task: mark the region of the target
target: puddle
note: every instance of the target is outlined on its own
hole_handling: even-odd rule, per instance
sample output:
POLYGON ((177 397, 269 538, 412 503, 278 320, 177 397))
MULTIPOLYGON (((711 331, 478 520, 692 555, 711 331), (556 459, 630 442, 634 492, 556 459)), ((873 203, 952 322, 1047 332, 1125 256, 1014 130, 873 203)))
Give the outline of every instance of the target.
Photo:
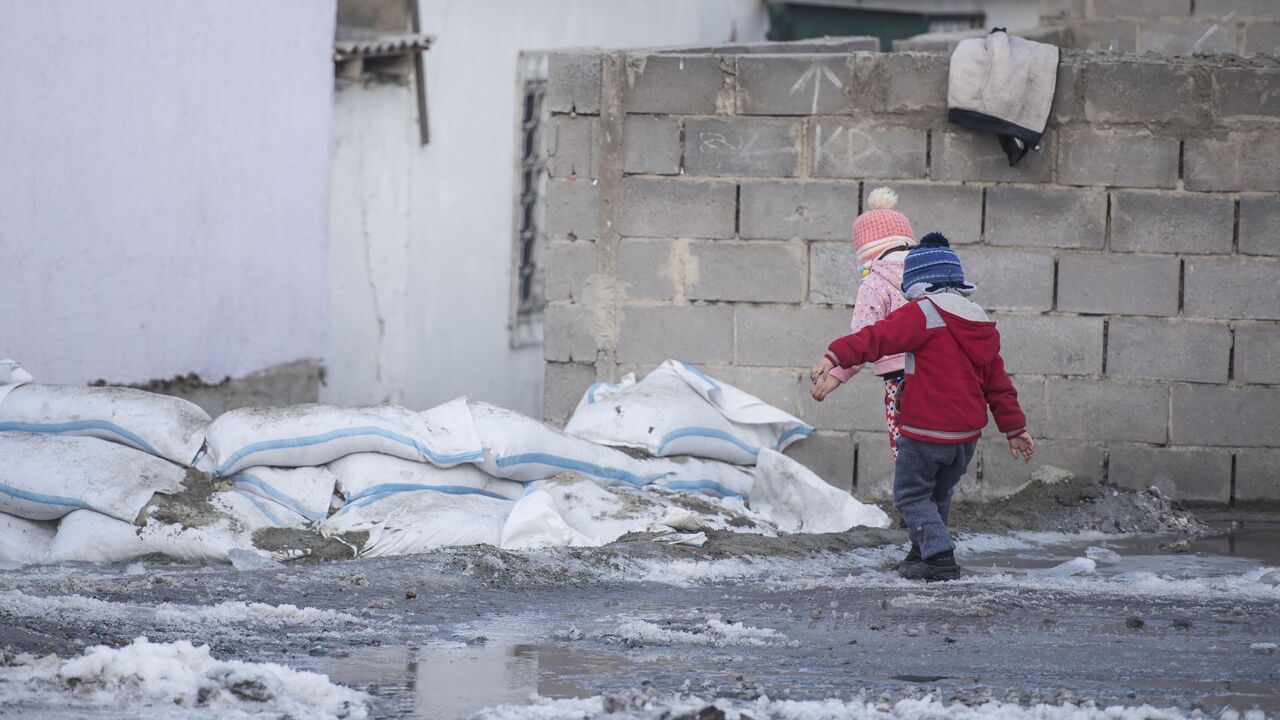
POLYGON ((549 645, 488 643, 484 644, 430 643, 419 646, 385 646, 354 650, 344 657, 315 658, 308 668, 329 675, 331 681, 364 690, 374 696, 383 713, 402 717, 438 720, 458 720, 471 717, 480 710, 494 705, 527 703, 534 694, 549 698, 580 698, 594 695, 585 682, 603 675, 616 677, 634 674, 638 665, 619 655, 567 649, 549 645))
MULTIPOLYGON (((1095 574, 1102 577, 1122 575, 1128 573, 1147 573, 1174 578, 1207 578, 1237 575, 1262 565, 1280 567, 1280 522, 1270 521, 1245 522, 1233 521, 1224 534, 1198 538, 1171 536, 1110 537, 1078 540, 1065 544, 1049 544, 1042 547, 967 553, 963 558, 966 568, 976 573, 984 573, 1047 569, 1085 555, 1089 547, 1098 547, 1118 553, 1119 562, 1098 561, 1095 574)), ((959 543, 962 554, 965 546, 962 539, 959 543)))

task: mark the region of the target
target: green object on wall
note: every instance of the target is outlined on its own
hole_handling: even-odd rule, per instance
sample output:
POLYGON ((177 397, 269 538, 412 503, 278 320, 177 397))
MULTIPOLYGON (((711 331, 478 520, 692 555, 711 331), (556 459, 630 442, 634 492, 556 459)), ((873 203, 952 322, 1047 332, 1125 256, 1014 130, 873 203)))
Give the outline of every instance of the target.
POLYGON ((773 41, 783 41, 819 38, 827 36, 878 36, 882 52, 890 51, 893 40, 906 38, 928 32, 930 16, 920 13, 894 12, 792 2, 771 2, 768 6, 771 27, 766 38, 773 41))

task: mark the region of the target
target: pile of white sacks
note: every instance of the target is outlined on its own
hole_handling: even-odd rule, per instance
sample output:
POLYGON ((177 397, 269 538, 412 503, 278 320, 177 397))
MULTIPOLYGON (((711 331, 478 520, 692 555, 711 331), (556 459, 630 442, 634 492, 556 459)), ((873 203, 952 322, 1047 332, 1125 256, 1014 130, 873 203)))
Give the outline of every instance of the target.
POLYGON ((349 407, 321 404, 232 410, 215 419, 185 400, 129 388, 40 385, 14 361, 0 360, 0 563, 119 562, 154 553, 185 561, 225 561, 239 557, 273 557, 261 531, 281 528, 349 544, 352 556, 407 554, 444 546, 488 544, 514 550, 559 546, 599 546, 630 532, 668 533, 675 540, 709 527, 748 527, 757 532, 840 532, 859 525, 886 527, 888 516, 827 484, 779 451, 813 432, 804 422, 684 363, 669 360, 642 378, 590 387, 563 433, 521 414, 463 398, 420 413, 395 406, 349 407), (690 492, 712 513, 691 511, 690 492))

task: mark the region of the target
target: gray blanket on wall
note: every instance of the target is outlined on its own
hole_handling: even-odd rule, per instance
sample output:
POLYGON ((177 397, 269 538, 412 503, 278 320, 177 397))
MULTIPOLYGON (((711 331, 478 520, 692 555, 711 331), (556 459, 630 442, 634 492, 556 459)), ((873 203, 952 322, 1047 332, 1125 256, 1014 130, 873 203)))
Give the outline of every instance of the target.
POLYGON ((954 123, 999 136, 1001 145, 1007 154, 1010 166, 1016 165, 1029 150, 1038 147, 1046 125, 1056 88, 1059 52, 1056 46, 1009 36, 1002 28, 997 28, 984 38, 962 40, 957 46, 950 60, 948 91, 949 120, 954 123))

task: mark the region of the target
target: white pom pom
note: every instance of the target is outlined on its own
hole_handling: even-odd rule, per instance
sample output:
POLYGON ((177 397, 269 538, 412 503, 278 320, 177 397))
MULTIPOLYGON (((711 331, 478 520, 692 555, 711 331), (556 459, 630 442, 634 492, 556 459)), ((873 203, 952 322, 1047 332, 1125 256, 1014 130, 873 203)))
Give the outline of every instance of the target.
POLYGON ((867 206, 869 210, 888 209, 893 209, 896 205, 898 197, 896 193, 891 189, 887 187, 881 187, 872 190, 867 199, 867 206))

